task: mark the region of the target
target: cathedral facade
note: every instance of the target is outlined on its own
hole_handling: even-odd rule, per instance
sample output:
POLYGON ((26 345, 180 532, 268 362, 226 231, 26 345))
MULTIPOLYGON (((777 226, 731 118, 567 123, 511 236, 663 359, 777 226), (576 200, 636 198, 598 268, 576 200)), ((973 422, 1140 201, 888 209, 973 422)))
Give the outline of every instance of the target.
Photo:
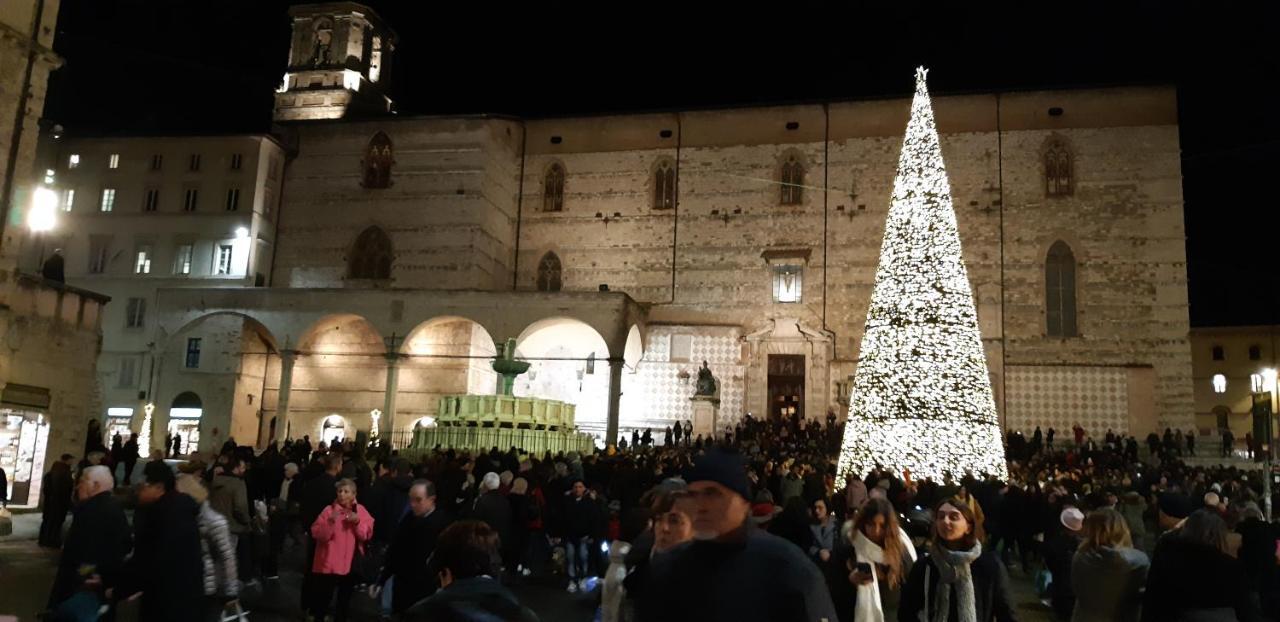
MULTIPOLYGON (((175 396, 195 394, 204 408, 201 443, 230 435, 247 444, 288 436, 337 437, 380 426, 384 434, 429 424, 443 395, 494 393, 496 378, 488 362, 509 338, 533 368, 517 379, 515 393, 574 403, 579 428, 605 438, 689 419, 698 370, 706 363, 718 382, 720 426, 745 416, 845 417, 910 98, 561 118, 394 116, 384 92, 397 36, 368 9, 352 2, 295 7, 290 69, 275 98, 287 153, 268 287, 165 289, 159 297, 155 402, 161 426, 175 396), (198 365, 187 365, 194 338, 198 365)), ((1008 430, 1083 425, 1091 435, 1189 427, 1194 423, 1177 104, 1172 86, 935 96, 934 106, 998 408, 1008 430)))

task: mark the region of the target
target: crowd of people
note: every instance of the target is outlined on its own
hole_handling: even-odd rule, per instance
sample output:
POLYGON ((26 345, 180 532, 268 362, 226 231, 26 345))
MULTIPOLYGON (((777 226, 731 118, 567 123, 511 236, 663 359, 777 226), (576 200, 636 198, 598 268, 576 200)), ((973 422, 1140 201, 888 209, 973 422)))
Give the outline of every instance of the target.
MULTIPOLYGON (((1052 614, 1061 620, 1265 620, 1280 614, 1277 531, 1261 517, 1261 472, 1186 465, 1195 443, 1170 430, 1151 454, 1139 457, 1134 440, 1109 433, 1099 445, 1079 427, 1066 442, 1040 432, 1008 437, 1009 476, 959 472, 935 481, 877 468, 837 481, 835 463, 844 430, 830 414, 824 421, 744 419, 713 442, 687 432, 635 432, 628 443, 587 454, 528 455, 514 448, 473 453, 441 449, 404 457, 382 444, 313 445, 306 437, 258 452, 229 442, 215 455, 193 454, 175 470, 160 459, 145 462, 132 530, 113 492, 116 479, 105 465, 81 465, 74 514, 49 604, 55 614, 140 596, 143 620, 194 619, 193 603, 201 603, 204 619, 218 619, 241 595, 278 579, 287 551, 302 559, 301 609, 312 619, 349 620, 353 597, 371 598, 385 620, 537 620, 508 589, 512 583, 558 581, 567 592, 598 596, 601 620, 1009 621, 1020 615, 1009 594, 1010 571, 1032 579, 1052 614)), ((71 456, 54 468, 70 482, 71 456)))

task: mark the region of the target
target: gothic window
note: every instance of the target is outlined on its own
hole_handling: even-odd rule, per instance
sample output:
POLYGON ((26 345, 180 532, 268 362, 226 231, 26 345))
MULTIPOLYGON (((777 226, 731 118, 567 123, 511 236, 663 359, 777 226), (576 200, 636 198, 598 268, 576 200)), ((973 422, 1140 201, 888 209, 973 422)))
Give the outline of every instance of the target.
POLYGON ((543 211, 554 212, 563 211, 565 175, 564 168, 558 163, 552 165, 547 171, 544 182, 544 198, 543 211))
POLYGON ((332 41, 332 23, 327 19, 321 19, 316 22, 313 43, 313 47, 312 64, 316 66, 326 65, 332 62, 330 54, 330 50, 332 41))
POLYGON ((1044 151, 1046 192, 1047 196, 1070 196, 1073 192, 1073 164, 1071 155, 1064 141, 1057 139, 1052 139, 1044 151))
POLYGON ((556 254, 552 252, 547 252, 539 262, 537 274, 537 290, 542 291, 559 292, 562 287, 562 270, 560 260, 556 254))
POLYGON ((1046 300, 1046 331, 1048 336, 1065 338, 1077 336, 1076 281, 1076 263, 1073 253, 1067 244, 1058 240, 1051 247, 1048 253, 1045 266, 1046 300))
POLYGON ((805 171, 803 163, 794 155, 789 155, 782 164, 781 173, 781 205, 800 205, 802 201, 802 193, 805 171))
POLYGON ((363 171, 363 178, 362 185, 367 188, 388 188, 391 184, 391 171, 394 164, 393 149, 389 137, 379 130, 370 140, 362 163, 363 171))
POLYGON ((350 252, 348 263, 348 279, 389 279, 391 274, 392 260, 392 248, 390 239, 382 229, 376 226, 370 226, 361 233, 356 240, 350 252))
POLYGON ((675 171, 674 167, 669 160, 663 160, 654 171, 654 196, 653 209, 670 209, 675 207, 676 196, 675 171))

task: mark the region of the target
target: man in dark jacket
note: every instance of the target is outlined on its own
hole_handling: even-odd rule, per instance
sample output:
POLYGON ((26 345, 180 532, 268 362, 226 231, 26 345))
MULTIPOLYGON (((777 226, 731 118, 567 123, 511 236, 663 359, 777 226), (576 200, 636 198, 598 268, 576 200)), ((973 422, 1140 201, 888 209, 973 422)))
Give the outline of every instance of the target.
POLYGON ((197 522, 198 507, 192 497, 176 492, 174 472, 162 461, 151 461, 143 468, 144 483, 138 491, 139 509, 135 515, 135 546, 133 555, 127 563, 116 595, 121 598, 140 593, 141 601, 140 619, 144 622, 168 622, 191 619, 194 606, 203 600, 203 567, 197 522))
POLYGON ((43 502, 42 519, 38 540, 38 544, 43 547, 56 548, 61 547, 64 523, 71 504, 71 497, 75 483, 70 469, 74 459, 70 454, 63 454, 58 462, 54 463, 49 471, 44 477, 41 494, 43 502))
POLYGON ((1081 532, 1083 526, 1084 514, 1076 507, 1067 507, 1060 513, 1060 524, 1064 528, 1051 537, 1045 548, 1045 563, 1052 576, 1051 593, 1051 604, 1058 616, 1064 619, 1070 619, 1075 603, 1075 593, 1072 586, 1072 560, 1083 539, 1081 532))
POLYGON ((426 479, 412 482, 409 492, 409 502, 410 514, 397 523, 385 565, 377 582, 379 587, 392 580, 392 611, 399 614, 436 591, 437 579, 427 565, 436 547, 437 539, 450 522, 442 510, 436 507, 436 492, 434 484, 426 479))
POLYGON ((499 536, 500 541, 505 541, 510 538, 512 521, 510 504, 507 500, 505 495, 500 492, 500 477, 495 473, 491 472, 486 474, 482 480, 480 488, 480 495, 476 500, 470 517, 483 521, 491 527, 499 536))
POLYGON ((667 621, 717 621, 788 620, 805 621, 834 620, 838 619, 822 574, 800 549, 782 539, 754 528, 749 521, 748 485, 741 456, 714 449, 698 459, 687 477, 689 494, 697 501, 693 522, 694 540, 653 559, 652 583, 643 590, 645 596, 637 605, 642 620, 667 621))
POLYGON ((114 479, 106 466, 91 466, 82 472, 76 490, 80 505, 74 510, 74 519, 66 538, 48 604, 51 609, 74 594, 90 576, 96 575, 104 587, 109 588, 114 586, 126 556, 132 547, 132 532, 123 510, 112 494, 114 479), (83 569, 91 575, 81 574, 83 569))
POLYGON ((433 563, 441 589, 433 595, 410 608, 404 619, 410 622, 470 622, 484 620, 501 620, 511 622, 538 622, 538 616, 522 605, 496 578, 500 573, 497 546, 498 535, 484 522, 468 520, 456 523, 445 529, 438 539, 433 563))

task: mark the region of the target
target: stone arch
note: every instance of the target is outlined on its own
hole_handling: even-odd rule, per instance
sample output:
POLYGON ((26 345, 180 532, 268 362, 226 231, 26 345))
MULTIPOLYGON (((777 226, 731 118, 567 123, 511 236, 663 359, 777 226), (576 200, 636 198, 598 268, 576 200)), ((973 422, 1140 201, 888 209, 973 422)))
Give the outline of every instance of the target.
POLYGON ((348 438, 353 438, 357 431, 370 431, 372 427, 371 411, 383 409, 386 392, 388 363, 388 343, 372 323, 362 316, 350 313, 337 313, 318 318, 300 334, 293 368, 289 414, 292 436, 313 435, 321 432, 324 419, 335 414, 345 419, 348 438))
POLYGON ((347 279, 390 280, 394 256, 391 239, 382 228, 376 225, 371 225, 362 231, 357 237, 348 253, 347 261, 348 265, 347 279))
POLYGON ((490 395, 496 393, 498 377, 491 364, 498 350, 488 329, 476 321, 460 316, 441 316, 424 321, 411 330, 401 345, 400 352, 401 356, 396 429, 411 429, 413 424, 425 416, 437 415, 439 398, 448 395, 490 395))
POLYGON ((628 330, 628 334, 623 353, 623 358, 626 366, 634 372, 639 365, 643 357, 645 345, 642 333, 638 325, 632 324, 628 330))
POLYGON ((514 391, 516 395, 558 400, 575 405, 577 425, 585 431, 602 436, 607 426, 609 381, 609 347, 603 335, 590 325, 575 318, 561 316, 541 319, 526 326, 517 339, 516 357, 531 362, 530 370, 516 379, 514 391))

